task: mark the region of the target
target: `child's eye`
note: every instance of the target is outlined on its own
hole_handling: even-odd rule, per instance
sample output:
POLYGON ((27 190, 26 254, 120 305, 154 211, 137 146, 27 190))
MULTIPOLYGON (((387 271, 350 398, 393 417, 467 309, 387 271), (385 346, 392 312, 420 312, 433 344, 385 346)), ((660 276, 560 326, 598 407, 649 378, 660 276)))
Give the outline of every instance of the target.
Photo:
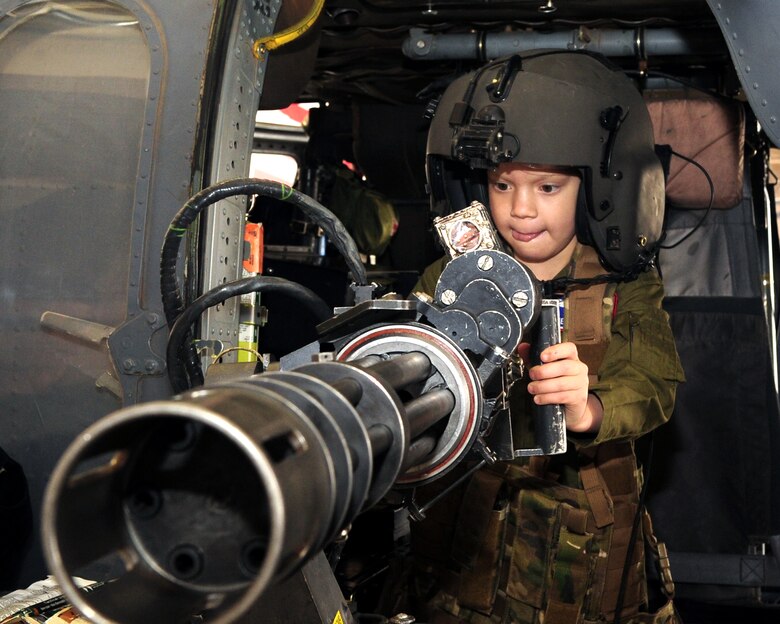
POLYGON ((559 190, 560 186, 556 184, 549 183, 540 185, 540 189, 542 193, 548 194, 553 193, 559 190))
POLYGON ((494 189, 498 191, 506 191, 510 188, 508 183, 500 181, 495 181, 493 184, 494 189))

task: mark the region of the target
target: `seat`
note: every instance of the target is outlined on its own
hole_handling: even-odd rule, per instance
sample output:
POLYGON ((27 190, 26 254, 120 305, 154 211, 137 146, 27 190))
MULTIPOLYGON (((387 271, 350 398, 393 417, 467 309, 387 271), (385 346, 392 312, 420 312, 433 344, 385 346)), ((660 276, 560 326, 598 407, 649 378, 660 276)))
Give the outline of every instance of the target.
POLYGON ((655 433, 647 499, 659 539, 667 543, 678 598, 705 603, 769 606, 780 602, 780 420, 774 371, 775 315, 769 291, 762 287, 769 273, 774 224, 763 216, 775 208, 765 190, 763 169, 767 147, 750 140, 752 158, 745 159, 746 113, 739 102, 717 98, 689 89, 648 92, 646 97, 654 125, 656 142, 699 162, 709 173, 714 184, 713 206, 700 227, 683 239, 701 221, 710 202, 710 188, 704 175, 691 163, 672 156, 667 187, 667 239, 658 259, 666 290, 665 303, 687 380, 679 387, 673 419, 655 433))

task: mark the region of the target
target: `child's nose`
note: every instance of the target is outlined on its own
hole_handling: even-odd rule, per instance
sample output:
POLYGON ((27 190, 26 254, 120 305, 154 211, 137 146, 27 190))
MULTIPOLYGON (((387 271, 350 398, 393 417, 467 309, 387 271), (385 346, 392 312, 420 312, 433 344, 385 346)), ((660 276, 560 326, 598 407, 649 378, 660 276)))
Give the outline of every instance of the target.
POLYGON ((530 218, 535 217, 537 213, 535 203, 531 197, 524 193, 517 193, 513 199, 512 206, 510 212, 511 216, 518 218, 530 218))

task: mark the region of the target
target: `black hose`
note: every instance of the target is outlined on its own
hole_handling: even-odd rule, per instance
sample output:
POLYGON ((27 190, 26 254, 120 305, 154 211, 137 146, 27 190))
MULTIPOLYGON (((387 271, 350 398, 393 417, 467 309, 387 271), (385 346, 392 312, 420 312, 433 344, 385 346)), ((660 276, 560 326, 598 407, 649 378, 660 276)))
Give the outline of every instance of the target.
MULTIPOLYGON (((178 256, 182 239, 188 228, 205 208, 223 199, 239 195, 257 195, 268 196, 288 202, 298 207, 324 231, 344 258, 354 280, 360 285, 367 285, 367 276, 354 241, 343 225, 333 213, 313 199, 286 185, 275 181, 247 178, 227 180, 207 187, 189 199, 174 217, 165 236, 161 252, 160 273, 160 284, 162 304, 168 326, 171 330, 174 324, 184 309, 184 299, 179 285, 177 272, 178 256)), ((182 354, 188 374, 197 378, 200 370, 197 354, 190 341, 183 340, 182 354)))
POLYGON ((226 198, 239 195, 259 195, 268 196, 288 202, 298 207, 322 229, 344 257, 353 278, 359 285, 367 284, 366 272, 353 239, 335 215, 313 199, 286 185, 273 181, 247 178, 224 181, 206 188, 189 199, 179 211, 172 221, 166 234, 161 255, 161 289, 166 317, 170 327, 184 307, 178 281, 176 266, 181 240, 186 230, 206 207, 226 198))
POLYGON ((218 286, 198 298, 180 314, 173 324, 168 341, 166 355, 168 375, 175 392, 182 392, 194 386, 203 384, 203 375, 197 350, 193 348, 187 349, 186 340, 192 325, 206 309, 221 303, 233 297, 254 292, 278 292, 293 297, 315 315, 317 323, 332 317, 332 310, 320 297, 306 287, 282 278, 263 276, 254 276, 218 286))

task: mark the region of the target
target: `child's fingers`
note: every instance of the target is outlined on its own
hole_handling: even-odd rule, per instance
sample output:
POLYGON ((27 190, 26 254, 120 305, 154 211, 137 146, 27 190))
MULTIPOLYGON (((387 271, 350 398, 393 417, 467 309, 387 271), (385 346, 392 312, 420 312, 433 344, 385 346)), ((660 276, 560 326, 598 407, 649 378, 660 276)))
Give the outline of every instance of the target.
POLYGON ((538 395, 563 392, 580 392, 587 389, 587 384, 577 377, 555 377, 555 378, 530 382, 528 390, 531 394, 538 395))
POLYGON ((565 342, 553 345, 541 351, 540 358, 543 364, 559 360, 566 359, 578 360, 577 346, 571 342, 565 342))
POLYGON ((538 380, 551 379, 559 377, 580 377, 587 378, 588 370, 585 364, 577 360, 564 359, 533 367, 529 371, 529 378, 534 381, 538 380))
POLYGON ((534 395, 533 399, 536 404, 541 405, 557 404, 562 405, 570 405, 579 401, 581 397, 578 392, 559 392, 555 393, 549 393, 534 395))

